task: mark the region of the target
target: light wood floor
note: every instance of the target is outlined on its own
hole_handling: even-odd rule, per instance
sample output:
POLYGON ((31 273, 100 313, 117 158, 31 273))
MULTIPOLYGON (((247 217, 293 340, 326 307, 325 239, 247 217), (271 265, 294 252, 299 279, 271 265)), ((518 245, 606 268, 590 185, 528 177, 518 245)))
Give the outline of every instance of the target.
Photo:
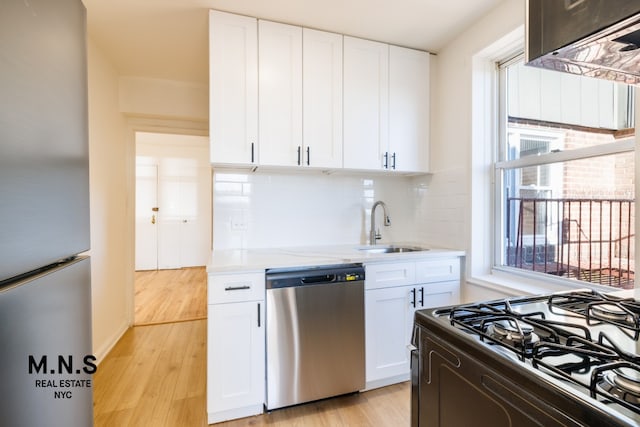
POLYGON ((410 383, 406 382, 362 393, 343 396, 277 410, 267 414, 216 424, 216 427, 272 426, 279 427, 297 426, 305 427, 401 427, 410 425, 410 383))
POLYGON ((94 378, 94 423, 95 427, 154 426, 206 426, 206 320, 131 327, 100 364, 94 378))
MULTIPOLYGON (((129 330, 100 365, 94 377, 94 415, 95 427, 129 426, 136 427, 202 427, 207 425, 206 408, 206 320, 133 327, 129 330)), ((273 411, 268 414, 217 424, 222 427, 261 426, 345 427, 360 426, 410 426, 410 383, 403 383, 362 393, 345 396, 273 411)))
MULTIPOLYGON (((141 307, 139 312, 149 311, 145 323, 167 318, 181 321, 131 327, 101 363, 93 379, 94 393, 94 427, 163 427, 202 427, 207 425, 206 397, 206 272, 202 269, 185 269, 190 271, 179 270, 136 273, 136 279, 145 285, 144 290, 153 289, 148 300, 149 307, 141 307), (180 288, 177 283, 182 283, 184 292, 193 288, 190 284, 201 283, 202 290, 194 291, 190 303, 173 288, 180 288), (187 308, 173 311, 169 306, 202 307, 201 311, 187 308), (188 317, 197 315, 204 319, 188 321, 188 317), (175 315, 177 311, 188 315, 175 315), (201 279, 187 278, 192 275, 201 279)), ((345 396, 273 411, 268 414, 217 424, 220 427, 268 426, 336 427, 367 426, 410 426, 410 383, 403 383, 367 392, 345 396)), ((139 313, 136 306, 136 320, 139 313)))
POLYGON ((205 319, 207 310, 207 297, 206 290, 207 276, 205 267, 196 267, 170 270, 136 271, 135 276, 135 304, 134 325, 144 325, 201 319, 205 319))

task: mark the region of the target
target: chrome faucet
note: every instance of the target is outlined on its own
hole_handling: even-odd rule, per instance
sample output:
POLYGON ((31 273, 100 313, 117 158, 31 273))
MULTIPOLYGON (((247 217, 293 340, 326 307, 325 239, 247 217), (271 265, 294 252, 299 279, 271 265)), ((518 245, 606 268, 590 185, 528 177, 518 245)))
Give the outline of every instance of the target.
POLYGON ((383 207, 384 223, 385 226, 390 226, 391 222, 390 218, 387 213, 386 204, 382 201, 376 201, 373 205, 371 210, 371 214, 370 225, 371 226, 370 233, 370 245, 375 245, 377 240, 381 239, 381 235, 378 230, 376 233, 375 220, 375 213, 376 209, 379 205, 383 207))

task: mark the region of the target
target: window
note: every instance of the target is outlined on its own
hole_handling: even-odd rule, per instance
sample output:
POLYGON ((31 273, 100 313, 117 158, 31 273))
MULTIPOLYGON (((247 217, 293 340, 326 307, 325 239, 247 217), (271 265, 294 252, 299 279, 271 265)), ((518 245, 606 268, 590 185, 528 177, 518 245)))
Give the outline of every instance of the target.
POLYGON ((634 217, 635 213, 634 128, 633 118, 634 92, 632 87, 606 81, 526 67, 521 56, 500 65, 500 135, 495 166, 496 181, 496 223, 501 225, 496 230, 496 268, 521 269, 538 274, 549 274, 569 279, 622 288, 634 288, 634 217))

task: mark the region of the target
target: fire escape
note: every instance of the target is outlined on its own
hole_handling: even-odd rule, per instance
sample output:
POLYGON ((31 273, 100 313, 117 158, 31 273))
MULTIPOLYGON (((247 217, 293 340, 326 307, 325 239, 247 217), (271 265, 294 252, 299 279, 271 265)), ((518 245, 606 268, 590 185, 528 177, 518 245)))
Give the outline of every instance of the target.
POLYGON ((509 197, 507 207, 507 237, 506 257, 508 266, 619 288, 630 289, 634 287, 634 200, 608 199, 565 199, 519 198, 509 197))

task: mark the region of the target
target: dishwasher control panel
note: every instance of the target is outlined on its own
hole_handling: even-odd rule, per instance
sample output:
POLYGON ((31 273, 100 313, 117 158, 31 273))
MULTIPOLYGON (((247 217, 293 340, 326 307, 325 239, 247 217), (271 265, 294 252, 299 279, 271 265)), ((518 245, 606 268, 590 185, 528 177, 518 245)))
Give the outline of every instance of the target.
POLYGON ((354 282, 364 281, 365 277, 365 271, 362 264, 347 264, 343 265, 337 265, 297 268, 275 269, 270 269, 266 271, 266 285, 267 289, 323 284, 354 282))

